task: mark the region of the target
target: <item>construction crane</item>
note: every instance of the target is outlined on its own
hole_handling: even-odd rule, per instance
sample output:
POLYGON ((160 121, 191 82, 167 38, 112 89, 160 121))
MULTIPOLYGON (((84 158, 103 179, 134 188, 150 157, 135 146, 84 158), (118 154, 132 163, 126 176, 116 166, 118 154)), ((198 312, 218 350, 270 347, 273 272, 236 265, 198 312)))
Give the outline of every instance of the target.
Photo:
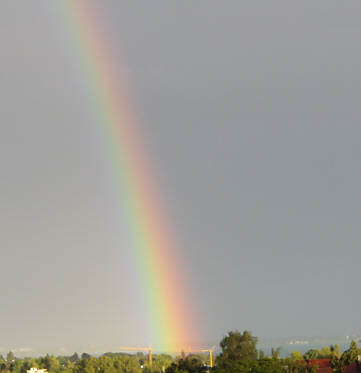
POLYGON ((190 349, 186 352, 203 352, 201 353, 207 352, 209 353, 210 361, 210 367, 213 367, 213 352, 216 346, 211 347, 213 348, 206 350, 208 349, 200 350, 190 350, 190 349))
POLYGON ((138 351, 143 350, 148 351, 149 365, 151 368, 152 366, 152 362, 153 350, 151 346, 149 346, 149 348, 130 347, 120 347, 119 350, 136 350, 138 351))

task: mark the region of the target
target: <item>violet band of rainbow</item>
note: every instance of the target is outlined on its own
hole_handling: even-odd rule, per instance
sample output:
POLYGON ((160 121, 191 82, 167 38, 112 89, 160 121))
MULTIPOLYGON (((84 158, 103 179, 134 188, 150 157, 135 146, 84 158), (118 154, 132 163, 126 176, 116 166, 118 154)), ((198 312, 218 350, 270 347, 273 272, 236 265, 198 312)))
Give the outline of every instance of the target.
POLYGON ((182 259, 170 226, 164 212, 164 203, 159 197, 154 168, 149 160, 151 155, 146 150, 146 145, 139 130, 131 97, 128 93, 124 78, 116 68, 117 62, 111 37, 107 34, 104 22, 99 15, 98 5, 95 1, 75 0, 64 0, 56 2, 64 20, 64 31, 68 34, 76 62, 81 65, 82 80, 92 114, 96 117, 103 143, 107 150, 108 159, 112 169, 120 204, 125 210, 126 222, 131 244, 127 249, 131 250, 143 294, 139 295, 144 299, 144 317, 149 328, 150 342, 155 348, 167 351, 177 351, 188 348, 193 341, 198 340, 197 327, 195 320, 190 285, 182 267, 182 259))

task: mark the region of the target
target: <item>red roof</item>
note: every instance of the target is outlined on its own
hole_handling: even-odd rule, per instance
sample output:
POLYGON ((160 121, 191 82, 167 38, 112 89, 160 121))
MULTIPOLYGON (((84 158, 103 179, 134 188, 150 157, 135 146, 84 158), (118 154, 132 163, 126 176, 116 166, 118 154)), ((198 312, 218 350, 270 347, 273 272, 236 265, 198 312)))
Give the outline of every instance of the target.
MULTIPOLYGON (((317 365, 316 373, 332 373, 332 371, 330 359, 310 359, 306 362, 310 365, 317 365)), ((350 373, 352 372, 347 372, 350 373)))
POLYGON ((346 367, 344 371, 342 372, 345 373, 356 373, 361 371, 360 368, 359 364, 356 362, 353 363, 346 367))
MULTIPOLYGON (((330 359, 310 359, 306 362, 310 365, 317 365, 318 367, 316 371, 316 373, 332 373, 332 371, 330 359)), ((343 373, 359 373, 361 372, 360 365, 358 362, 354 362, 348 366, 344 369, 343 373)))

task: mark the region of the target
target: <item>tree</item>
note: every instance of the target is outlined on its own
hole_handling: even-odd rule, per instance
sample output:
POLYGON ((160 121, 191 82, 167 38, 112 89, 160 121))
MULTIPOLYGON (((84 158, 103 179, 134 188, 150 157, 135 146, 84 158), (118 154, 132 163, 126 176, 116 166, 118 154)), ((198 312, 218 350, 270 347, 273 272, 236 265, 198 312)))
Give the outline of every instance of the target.
POLYGON ((100 373, 116 373, 116 370, 114 366, 114 359, 108 356, 102 356, 97 359, 97 366, 96 371, 100 373))
POLYGON ((356 361, 358 359, 358 355, 361 355, 361 349, 359 349, 355 341, 353 340, 352 339, 349 349, 345 351, 344 352, 339 358, 336 356, 335 351, 332 351, 331 362, 332 370, 336 373, 340 373, 344 371, 345 367, 356 361))
POLYGON ((358 360, 358 355, 361 355, 361 351, 354 340, 352 340, 350 344, 350 346, 348 350, 344 351, 340 359, 342 362, 344 367, 345 367, 358 360))
POLYGON ((183 349, 181 350, 181 354, 180 356, 176 356, 175 358, 175 362, 178 363, 182 358, 183 360, 186 359, 186 355, 183 349))
POLYGON ((291 354, 291 360, 294 361, 301 361, 303 360, 303 356, 299 350, 295 350, 297 351, 292 351, 291 354))
POLYGON ((77 373, 94 373, 97 371, 97 367, 98 363, 96 358, 92 357, 89 355, 91 357, 87 358, 82 358, 75 366, 74 372, 77 373))
POLYGON ((69 360, 74 363, 77 363, 80 359, 77 353, 76 352, 71 356, 70 355, 69 360))
POLYGON ((290 373, 307 373, 307 369, 306 362, 302 360, 288 360, 288 362, 286 358, 285 363, 286 366, 287 364, 287 371, 290 373))
POLYGON ((317 359, 319 357, 320 351, 319 349, 314 348, 309 350, 303 355, 303 356, 305 360, 313 359, 317 359))
POLYGON ((55 373, 59 372, 60 368, 60 364, 58 359, 53 355, 49 356, 50 355, 47 355, 40 360, 42 360, 41 362, 45 369, 46 369, 50 372, 55 373))
POLYGON ((16 360, 11 364, 11 368, 10 369, 12 373, 22 373, 26 372, 26 367, 24 367, 24 360, 16 360))
POLYGON ((38 368, 39 368, 38 359, 34 358, 30 358, 32 359, 29 359, 28 364, 30 370, 31 367, 38 368))
POLYGON ((282 347, 281 346, 275 349, 273 347, 271 350, 271 356, 275 358, 279 358, 282 347))
POLYGON ((7 361, 11 361, 15 360, 15 357, 12 351, 9 351, 9 352, 6 357, 6 359, 7 361))
POLYGON ((340 357, 335 357, 337 356, 333 354, 331 357, 330 363, 332 368, 332 371, 335 373, 339 373, 343 372, 344 368, 343 362, 340 357))
POLYGON ((340 348, 338 344, 334 345, 336 346, 331 345, 330 347, 331 353, 331 359, 333 356, 336 357, 338 359, 340 358, 342 354, 340 350, 340 348))
POLYGON ((201 361, 199 361, 199 359, 192 356, 190 356, 185 359, 181 359, 178 363, 178 370, 183 371, 185 371, 191 373, 196 373, 201 371, 203 367, 203 365, 201 361))
POLYGON ((158 355, 154 355, 153 358, 153 369, 160 372, 165 370, 168 366, 170 366, 173 361, 173 360, 172 356, 165 354, 162 354, 158 355))
POLYGON ((116 357, 114 360, 114 367, 117 372, 124 373, 130 373, 128 372, 136 373, 140 373, 142 370, 139 363, 138 357, 133 355, 129 355, 125 354, 126 355, 116 357))
POLYGON ((326 346, 322 347, 322 348, 319 353, 319 358, 323 359, 327 359, 331 358, 332 355, 331 346, 329 347, 326 346))
POLYGON ((222 351, 217 359, 218 366, 227 370, 227 368, 231 369, 231 368, 235 363, 243 361, 248 361, 257 359, 258 352, 256 348, 258 340, 255 336, 254 338, 249 331, 244 331, 242 335, 238 330, 227 333, 229 334, 221 340, 220 345, 222 351))
POLYGON ((285 373, 285 368, 284 364, 283 359, 275 358, 264 358, 266 359, 259 360, 258 363, 258 369, 254 369, 252 368, 251 372, 262 373, 285 373))

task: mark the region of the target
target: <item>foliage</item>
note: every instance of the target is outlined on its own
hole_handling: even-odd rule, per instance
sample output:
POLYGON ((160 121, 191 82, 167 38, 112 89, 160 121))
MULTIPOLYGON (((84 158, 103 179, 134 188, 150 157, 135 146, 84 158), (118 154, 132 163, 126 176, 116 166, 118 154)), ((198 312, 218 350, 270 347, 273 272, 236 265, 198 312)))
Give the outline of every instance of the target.
POLYGON ((47 355, 43 357, 36 358, 14 359, 11 361, 0 360, 1 373, 26 373, 32 366, 41 369, 46 369, 50 373, 162 373, 174 361, 170 355, 163 354, 154 356, 152 369, 148 366, 148 357, 143 354, 128 355, 130 354, 113 354, 109 357, 107 353, 97 358, 93 357, 88 354, 82 354, 86 358, 80 359, 76 353, 71 356, 60 356, 56 357, 52 355, 47 355), (144 364, 142 369, 140 365, 144 364))
POLYGON ((333 346, 331 345, 330 347, 324 346, 321 350, 313 348, 308 351, 303 355, 303 359, 307 360, 312 359, 330 359, 332 355, 332 350, 333 346))
POLYGON ((292 358, 290 359, 284 359, 284 366, 287 366, 287 371, 290 373, 306 373, 308 372, 307 367, 307 363, 303 360, 293 360, 292 358))
POLYGON ((171 355, 163 354, 153 356, 153 365, 149 367, 148 356, 143 353, 139 353, 132 355, 124 353, 107 353, 97 358, 83 352, 81 360, 76 352, 70 356, 60 356, 46 355, 45 357, 17 359, 11 351, 7 354, 6 360, 0 356, 0 373, 25 373, 32 367, 47 369, 49 373, 285 373, 315 373, 318 365, 311 365, 305 360, 314 359, 330 358, 333 373, 342 373, 346 366, 356 361, 361 352, 355 341, 351 341, 349 349, 342 354, 338 345, 316 349, 311 349, 303 355, 298 351, 292 351, 291 356, 285 359, 280 358, 281 347, 271 349, 271 357, 265 357, 264 351, 260 350, 258 358, 257 343, 257 338, 252 336, 248 330, 241 333, 236 330, 228 333, 220 342, 221 352, 216 359, 216 367, 210 368, 207 364, 209 355, 199 354, 191 354, 187 356, 184 352, 174 360, 171 355))
MULTIPOLYGON (((221 373, 225 372, 236 373, 285 373, 285 368, 288 362, 285 362, 283 359, 267 357, 265 358, 256 359, 252 360, 248 359, 238 361, 231 365, 226 368, 221 367, 217 366, 214 370, 214 373, 221 373)), ((291 371, 291 373, 296 373, 295 371, 291 371)), ((302 373, 307 373, 303 371, 302 373)))
POLYGON ((279 347, 275 349, 273 347, 271 350, 271 356, 275 358, 279 358, 282 347, 279 347))
POLYGON ((322 348, 319 353, 319 358, 322 359, 330 359, 332 355, 331 346, 329 347, 326 346, 322 347, 322 348))
POLYGON ((294 361, 302 361, 304 359, 303 356, 299 350, 296 350, 291 352, 291 360, 294 361))
POLYGON ((336 346, 331 345, 330 347, 331 353, 331 358, 334 357, 336 357, 338 359, 340 358, 342 354, 341 352, 338 344, 334 345, 336 346))
POLYGON ((313 348, 306 352, 303 356, 304 360, 314 359, 318 359, 319 357, 320 350, 318 349, 313 348))
POLYGON ((166 368, 167 368, 173 363, 173 359, 172 356, 165 354, 162 354, 158 355, 154 355, 153 360, 153 370, 155 371, 164 372, 166 368))
POLYGON ((234 362, 246 360, 253 360, 257 359, 258 352, 256 348, 258 339, 255 337, 253 337, 249 331, 244 331, 242 335, 238 330, 227 333, 229 334, 221 340, 220 345, 222 351, 217 360, 219 366, 228 361, 234 362))
POLYGON ((15 357, 12 351, 9 351, 9 352, 6 357, 6 359, 7 361, 11 361, 15 360, 15 357))
POLYGON ((360 356, 361 354, 361 349, 359 349, 355 341, 353 339, 350 344, 350 345, 349 349, 344 352, 341 357, 341 358, 344 362, 345 366, 349 365, 357 360, 359 354, 360 356))
POLYGON ((258 364, 259 368, 257 372, 261 373, 265 372, 266 373, 283 373, 285 372, 284 363, 282 359, 277 358, 273 357, 275 358, 268 358, 260 359, 258 360, 258 364))
POLYGON ((41 358, 41 366, 46 369, 51 373, 56 373, 60 372, 60 363, 58 359, 55 356, 51 355, 52 356, 46 355, 45 357, 41 358))
POLYGON ((352 340, 349 349, 345 351, 344 352, 341 356, 342 357, 337 357, 336 353, 337 352, 333 351, 333 356, 331 356, 331 363, 332 369, 334 373, 340 373, 344 371, 345 367, 356 361, 358 359, 358 355, 361 355, 361 349, 359 348, 354 340, 352 340))
POLYGON ((80 358, 76 352, 71 356, 70 356, 68 360, 73 363, 77 363, 80 359, 80 358))
POLYGON ((258 358, 258 353, 256 348, 258 339, 252 336, 249 331, 244 331, 242 334, 237 330, 229 332, 221 341, 220 344, 222 351, 216 360, 219 371, 229 372, 231 371, 240 372, 246 369, 253 369, 246 366, 251 364, 244 363, 255 360, 258 358))
POLYGON ((191 373, 196 373, 202 371, 203 367, 203 365, 201 361, 197 358, 190 356, 185 359, 181 359, 178 364, 178 366, 179 370, 184 371, 191 373))

